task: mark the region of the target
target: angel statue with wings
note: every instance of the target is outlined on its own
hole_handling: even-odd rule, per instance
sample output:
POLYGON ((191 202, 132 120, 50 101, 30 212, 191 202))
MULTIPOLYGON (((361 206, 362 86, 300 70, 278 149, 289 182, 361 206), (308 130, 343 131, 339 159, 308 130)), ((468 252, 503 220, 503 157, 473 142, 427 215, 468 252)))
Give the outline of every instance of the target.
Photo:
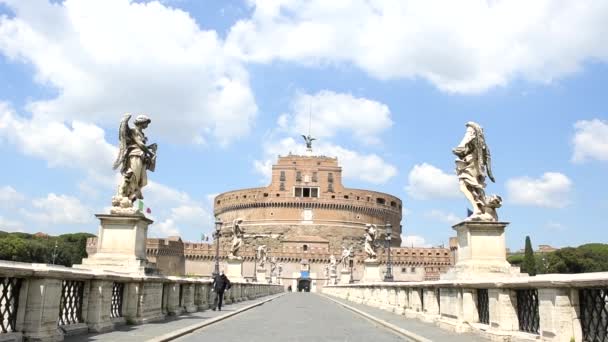
POLYGON ((376 224, 366 224, 364 239, 364 249, 368 257, 368 260, 373 260, 377 258, 376 247, 376 241, 378 237, 378 230, 376 224))
POLYGON ((304 135, 302 135, 303 139, 305 140, 306 146, 308 151, 312 151, 312 142, 317 139, 313 137, 309 134, 308 136, 304 135))
POLYGON ((138 115, 135 119, 134 123, 135 127, 131 128, 128 123, 132 115, 128 113, 124 115, 120 124, 119 133, 119 152, 113 167, 115 170, 120 168, 122 179, 116 195, 112 200, 112 204, 114 208, 112 212, 126 212, 132 209, 132 203, 138 199, 143 199, 142 188, 147 185, 147 170, 155 171, 157 144, 147 145, 147 138, 144 133, 151 121, 146 115, 138 115))
POLYGON ((498 220, 496 209, 500 207, 502 200, 500 196, 494 195, 486 197, 485 192, 486 185, 485 180, 486 175, 493 182, 495 182, 491 166, 491 156, 489 148, 486 143, 483 128, 478 124, 474 122, 468 122, 466 125, 467 129, 463 138, 459 145, 452 150, 456 157, 456 171, 460 185, 460 189, 472 205, 473 212, 466 220, 494 221, 498 220))

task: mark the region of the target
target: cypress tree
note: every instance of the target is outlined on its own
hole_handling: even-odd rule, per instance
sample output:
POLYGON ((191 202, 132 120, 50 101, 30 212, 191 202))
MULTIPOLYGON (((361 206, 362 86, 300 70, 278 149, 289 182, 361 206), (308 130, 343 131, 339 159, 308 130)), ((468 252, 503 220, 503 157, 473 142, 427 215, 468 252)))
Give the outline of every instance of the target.
POLYGON ((531 241, 529 236, 526 236, 525 243, 525 250, 524 259, 522 264, 523 268, 523 271, 527 272, 530 276, 535 276, 536 274, 536 267, 534 253, 532 247, 531 241))

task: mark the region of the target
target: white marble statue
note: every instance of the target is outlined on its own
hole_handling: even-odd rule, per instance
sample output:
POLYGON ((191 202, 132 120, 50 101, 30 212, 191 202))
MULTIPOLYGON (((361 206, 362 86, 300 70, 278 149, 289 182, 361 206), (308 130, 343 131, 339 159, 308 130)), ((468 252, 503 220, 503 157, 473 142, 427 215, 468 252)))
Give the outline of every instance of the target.
POLYGON ((501 206, 502 200, 500 196, 496 195, 486 197, 485 192, 486 185, 485 180, 486 175, 493 182, 495 182, 491 166, 491 156, 489 148, 486 143, 483 128, 478 124, 474 122, 468 122, 466 125, 467 129, 463 138, 459 145, 452 150, 456 157, 456 173, 459 179, 460 189, 471 204, 473 212, 466 220, 494 221, 498 220, 496 209, 501 206))
POLYGON ((151 171, 155 171, 157 144, 147 145, 147 138, 144 132, 152 120, 145 115, 141 115, 137 116, 134 122, 135 128, 129 127, 129 121, 132 115, 128 113, 124 115, 119 128, 119 151, 116 159, 113 165, 114 170, 120 168, 122 178, 116 194, 112 199, 112 206, 111 213, 116 214, 133 214, 137 212, 133 207, 133 202, 138 199, 143 199, 142 188, 147 185, 147 170, 151 171))
POLYGON ((349 267, 349 260, 352 250, 353 247, 346 248, 345 246, 342 246, 343 250, 341 256, 340 263, 342 266, 342 270, 347 270, 349 267))
POLYGON ((243 228, 240 226, 244 219, 238 218, 233 221, 232 230, 233 235, 232 240, 231 250, 229 256, 229 258, 235 259, 239 258, 237 254, 242 244, 242 239, 244 232, 243 228))
POLYGON ((275 276, 276 274, 277 260, 276 256, 273 256, 270 260, 271 276, 275 276))
POLYGON ((377 255, 376 251, 376 241, 378 237, 378 230, 376 224, 366 224, 364 244, 364 249, 367 254, 368 260, 372 260, 376 259, 377 255))
POLYGON ((282 263, 280 263, 277 265, 278 275, 279 279, 281 276, 281 272, 282 274, 283 267, 282 263))
POLYGON ((336 257, 332 254, 331 256, 330 254, 330 265, 329 263, 331 273, 334 274, 336 273, 337 263, 336 257))
POLYGON ((266 245, 260 245, 257 249, 257 253, 256 256, 258 261, 259 259, 259 268, 264 268, 265 264, 267 260, 267 250, 266 245))

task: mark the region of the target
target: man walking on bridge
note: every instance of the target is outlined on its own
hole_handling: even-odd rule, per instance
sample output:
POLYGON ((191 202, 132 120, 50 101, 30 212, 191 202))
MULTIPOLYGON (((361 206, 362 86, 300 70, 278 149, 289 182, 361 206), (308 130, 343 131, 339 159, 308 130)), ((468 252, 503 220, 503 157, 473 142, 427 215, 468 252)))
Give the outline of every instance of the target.
POLYGON ((212 310, 214 311, 217 309, 221 311, 223 300, 224 291, 231 288, 231 284, 229 280, 224 273, 223 269, 218 276, 217 274, 213 280, 212 288, 216 295, 214 299, 214 305, 212 310))

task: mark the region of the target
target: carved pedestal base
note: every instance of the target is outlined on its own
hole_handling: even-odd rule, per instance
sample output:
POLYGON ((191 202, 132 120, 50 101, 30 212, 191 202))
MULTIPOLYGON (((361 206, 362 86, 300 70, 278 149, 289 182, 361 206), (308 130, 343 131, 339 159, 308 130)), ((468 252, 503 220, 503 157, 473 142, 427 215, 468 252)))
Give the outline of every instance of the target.
POLYGON ((362 282, 366 283, 375 282, 379 282, 383 279, 381 279, 380 269, 379 267, 380 263, 378 260, 374 259, 368 259, 364 261, 364 275, 362 281, 362 282))
POLYGON ((98 214, 96 216, 100 221, 95 252, 88 257, 82 260, 82 264, 73 266, 74 268, 95 269, 100 269, 124 273, 137 274, 150 274, 155 272, 154 265, 147 262, 146 253, 146 245, 148 225, 154 222, 142 215, 136 215, 98 214))
POLYGON ((263 283, 268 283, 268 281, 266 277, 266 269, 257 269, 256 274, 256 282, 263 283))
POLYGON ((345 269, 342 269, 340 273, 340 284, 349 284, 351 279, 351 274, 349 270, 345 269))
POLYGON ((245 280, 242 273, 243 273, 243 265, 242 267, 243 262, 242 259, 237 257, 238 258, 229 258, 227 261, 227 266, 226 275, 228 279, 232 282, 245 282, 245 280))
POLYGON ((443 280, 489 278, 502 277, 506 276, 511 277, 520 275, 518 267, 513 267, 506 261, 505 229, 508 223, 504 222, 464 221, 453 226, 453 229, 457 231, 458 247, 455 266, 440 278, 443 280))

